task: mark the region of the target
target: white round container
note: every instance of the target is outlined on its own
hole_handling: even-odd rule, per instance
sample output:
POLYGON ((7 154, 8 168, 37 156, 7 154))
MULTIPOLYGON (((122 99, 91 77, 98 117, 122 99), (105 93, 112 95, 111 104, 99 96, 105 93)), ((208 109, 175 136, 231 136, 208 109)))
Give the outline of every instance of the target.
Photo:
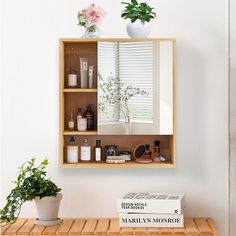
POLYGON ((78 131, 86 131, 87 129, 87 118, 77 118, 77 127, 78 131))
POLYGON ((67 146, 67 163, 78 163, 78 146, 67 146))
POLYGON ((77 75, 75 74, 68 74, 68 86, 71 87, 76 87, 77 85, 77 75))

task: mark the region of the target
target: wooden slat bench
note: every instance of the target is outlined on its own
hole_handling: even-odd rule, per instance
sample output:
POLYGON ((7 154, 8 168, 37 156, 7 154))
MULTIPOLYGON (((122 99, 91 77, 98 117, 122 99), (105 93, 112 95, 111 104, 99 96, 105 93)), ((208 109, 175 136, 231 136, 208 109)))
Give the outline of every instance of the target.
POLYGON ((1 228, 1 235, 19 235, 23 236, 34 235, 46 235, 50 236, 63 235, 96 235, 134 235, 132 234, 141 235, 160 235, 171 236, 175 235, 184 236, 220 236, 217 232, 216 228, 212 219, 208 218, 185 218, 185 226, 182 228, 120 228, 119 225, 118 219, 64 219, 60 225, 52 226, 41 226, 35 225, 34 219, 18 219, 14 224, 6 226, 1 228))

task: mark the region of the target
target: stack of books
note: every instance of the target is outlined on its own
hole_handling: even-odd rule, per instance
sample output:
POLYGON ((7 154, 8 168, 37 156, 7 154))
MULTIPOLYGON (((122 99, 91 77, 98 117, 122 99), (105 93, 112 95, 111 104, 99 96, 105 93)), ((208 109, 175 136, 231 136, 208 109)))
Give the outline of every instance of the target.
POLYGON ((184 194, 170 194, 148 193, 129 193, 117 200, 117 206, 119 214, 119 221, 120 227, 184 227, 184 218, 183 214, 184 204, 184 194))

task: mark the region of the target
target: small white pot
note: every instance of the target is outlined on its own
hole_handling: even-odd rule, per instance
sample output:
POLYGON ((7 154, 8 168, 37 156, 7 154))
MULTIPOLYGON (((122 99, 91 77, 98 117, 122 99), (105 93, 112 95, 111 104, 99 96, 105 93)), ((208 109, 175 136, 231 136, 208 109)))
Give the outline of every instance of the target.
POLYGON ((59 210, 60 202, 62 198, 62 194, 60 193, 58 193, 56 197, 51 196, 49 197, 44 197, 40 199, 39 197, 35 197, 35 201, 38 214, 38 220, 43 221, 50 221, 57 220, 58 218, 58 214, 59 210))
POLYGON ((127 25, 127 31, 128 35, 132 38, 147 38, 150 33, 151 29, 151 26, 149 22, 143 21, 142 21, 138 19, 133 23, 131 23, 131 20, 127 25))

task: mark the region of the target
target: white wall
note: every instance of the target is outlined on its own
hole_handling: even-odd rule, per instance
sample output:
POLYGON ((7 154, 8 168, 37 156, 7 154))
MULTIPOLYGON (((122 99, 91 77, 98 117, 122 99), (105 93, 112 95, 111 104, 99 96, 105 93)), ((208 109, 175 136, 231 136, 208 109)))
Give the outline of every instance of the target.
POLYGON ((235 222, 236 216, 236 79, 235 81, 236 75, 236 5, 235 1, 230 0, 230 4, 231 2, 230 17, 230 168, 230 194, 230 215, 231 221, 230 219, 231 225, 230 224, 231 232, 231 236, 232 236, 236 235, 236 226, 235 222))
MULTIPOLYGON (((116 169, 59 169, 59 163, 58 96, 59 64, 58 37, 80 37, 83 30, 77 27, 76 12, 91 1, 67 0, 2 0, 2 41, 3 45, 1 54, 3 71, 2 90, 3 99, 2 114, 2 148, 1 157, 4 161, 1 167, 1 174, 3 181, 1 188, 1 197, 5 198, 12 186, 10 181, 16 177, 16 170, 19 165, 34 155, 41 158, 47 155, 50 162, 49 173, 53 178, 63 189, 64 197, 60 213, 61 217, 107 217, 117 215, 115 205, 116 199, 125 192, 132 191, 186 192, 186 216, 209 216, 214 218, 218 225, 223 236, 228 235, 228 101, 227 22, 227 0, 218 1, 212 0, 197 1, 193 0, 154 0, 146 1, 157 8, 158 18, 153 24, 151 37, 177 37, 177 167, 173 169, 126 169, 122 170, 116 169)), ((125 30, 125 22, 120 19, 121 0, 94 0, 107 10, 108 14, 103 24, 104 37, 127 37, 125 30)), ((32 203, 24 205, 21 216, 36 216, 32 203)))

